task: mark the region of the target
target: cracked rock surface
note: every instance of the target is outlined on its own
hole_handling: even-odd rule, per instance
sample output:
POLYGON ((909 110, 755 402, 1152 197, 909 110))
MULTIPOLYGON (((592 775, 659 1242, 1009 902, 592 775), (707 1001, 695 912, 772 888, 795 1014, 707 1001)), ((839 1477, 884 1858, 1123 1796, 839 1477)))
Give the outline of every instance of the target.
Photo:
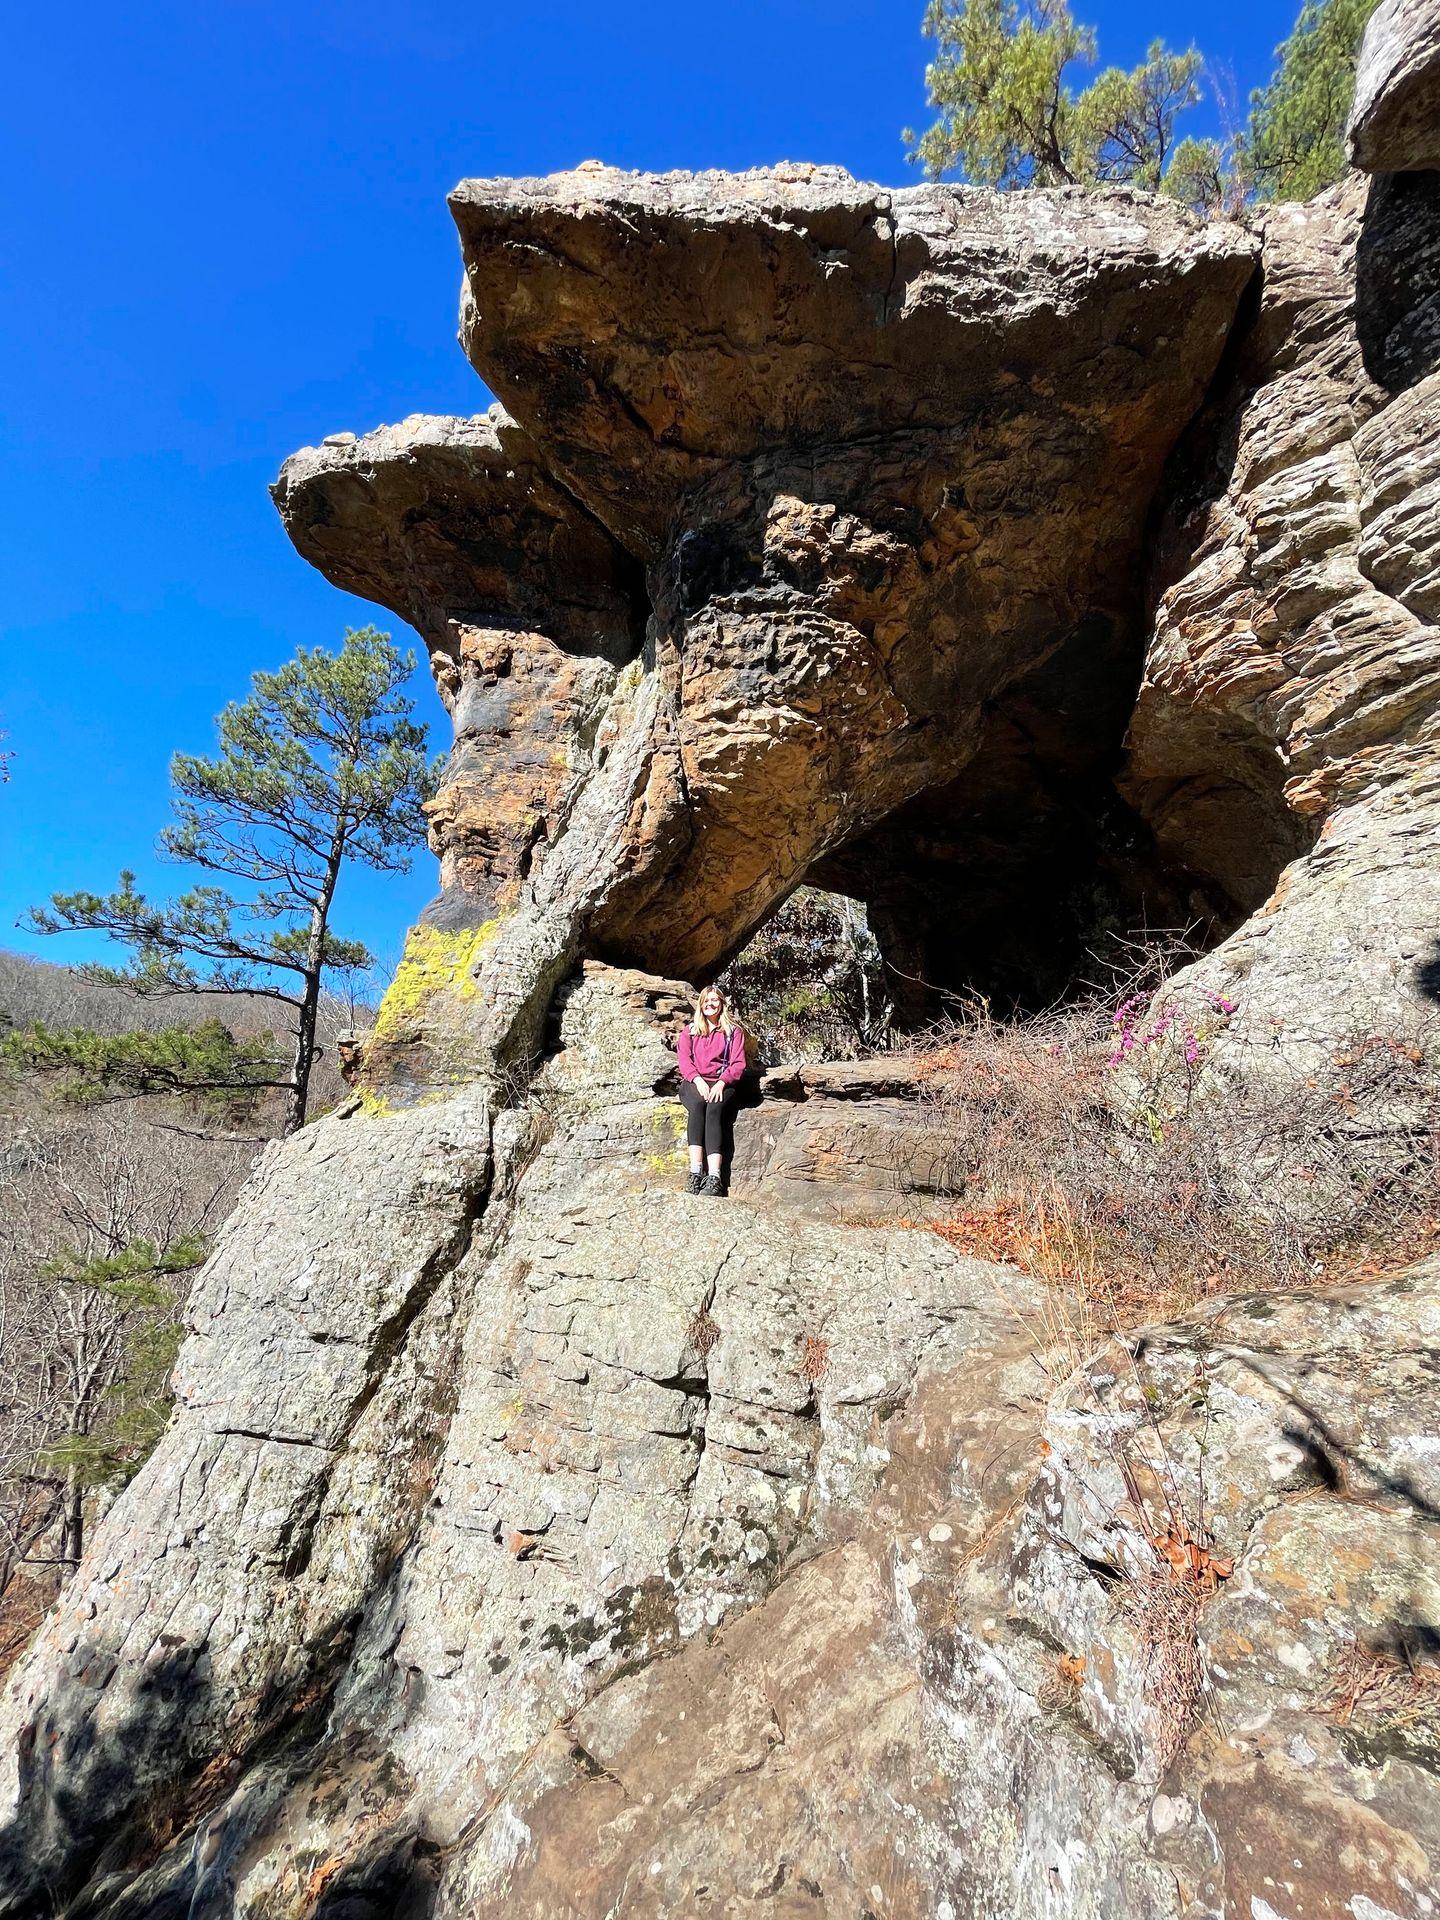
MULTIPOLYGON (((296 454, 274 491, 300 552, 417 626, 456 724, 456 751, 431 823, 443 883, 356 1058, 357 1098, 265 1154, 194 1289, 171 1430, 103 1523, 0 1703, 0 1912, 30 1920, 447 1920, 696 1914, 1024 1920, 1432 1920, 1439 1874, 1440 1264, 1358 1288, 1230 1299, 1096 1350, 1071 1290, 969 1258, 917 1226, 944 1181, 945 1143, 904 1059, 774 1073, 737 1117, 733 1193, 724 1204, 685 1196, 673 1036, 694 989, 800 880, 829 880, 869 902, 896 969, 1024 1004, 1063 988, 1090 924, 1202 923, 1220 942, 1170 990, 1229 1007, 1184 1073, 1185 1100, 1288 1099, 1360 1029, 1433 1078, 1440 912, 1435 385, 1440 344, 1440 174, 1386 172, 1239 230, 1136 195, 872 188, 828 167, 636 177, 592 164, 549 181, 468 182, 451 198, 465 256, 464 343, 504 405, 467 421, 422 416, 296 454)), ((1335 1123, 1354 1148, 1415 1116, 1355 1103, 1335 1123)))
POLYGON ((1423 1662, 1440 1604, 1440 1482, 1429 1436, 1440 1419, 1440 1266, 1354 1290, 1230 1300, 1077 1361, 1031 1279, 960 1256, 928 1232, 831 1226, 794 1210, 760 1172, 723 1206, 677 1193, 669 1028, 677 984, 593 965, 567 995, 536 1101, 495 1120, 465 1099, 380 1119, 357 1108, 271 1152, 204 1279, 182 1367, 184 1406, 160 1456, 116 1507, 6 1698, 6 1732, 17 1760, 4 1861, 6 1911, 120 1918, 729 1912, 1147 1916, 1385 1912, 1421 1920, 1440 1853, 1433 1703, 1371 1701, 1356 1650, 1423 1662), (326 1199, 289 1227, 324 1157, 339 1182, 366 1181, 370 1262, 326 1199), (221 1305, 237 1319, 222 1380, 210 1364, 221 1305))

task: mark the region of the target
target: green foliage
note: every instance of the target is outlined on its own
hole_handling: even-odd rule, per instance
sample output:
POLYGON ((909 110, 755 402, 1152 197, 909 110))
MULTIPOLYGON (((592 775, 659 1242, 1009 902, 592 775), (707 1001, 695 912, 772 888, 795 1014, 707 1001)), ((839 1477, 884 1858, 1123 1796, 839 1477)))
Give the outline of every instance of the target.
POLYGON ((880 957, 861 908, 851 901, 810 887, 799 888, 755 935, 722 976, 720 984, 733 999, 739 1017, 766 1061, 843 1058, 874 1050, 885 1042, 891 1010, 884 991, 880 957))
POLYGON ((1109 67, 1077 94, 1069 80, 1070 69, 1093 66, 1099 51, 1094 29, 1074 21, 1065 0, 929 0, 923 31, 937 42, 938 53, 925 72, 928 98, 940 116, 920 138, 906 132, 912 155, 933 179, 958 168, 970 181, 1001 187, 1128 182, 1153 189, 1162 185, 1173 146, 1175 117, 1198 100, 1201 59, 1195 49, 1174 55, 1158 40, 1151 43, 1144 61, 1130 72, 1109 67))
POLYGON ((207 882, 165 902, 152 902, 136 890, 133 873, 122 873, 116 892, 59 894, 28 917, 37 932, 99 931, 130 951, 124 967, 89 967, 89 976, 140 993, 249 992, 292 1007, 297 1029, 290 1125, 303 1121, 319 993, 324 975, 371 964, 364 945, 334 935, 329 923, 339 872, 348 859, 382 870, 404 871, 425 831, 423 804, 436 791, 440 762, 427 759, 424 732, 401 688, 415 660, 369 626, 347 632, 339 654, 304 648, 276 673, 256 672, 249 699, 229 705, 218 718, 219 752, 211 758, 177 753, 171 767, 175 820, 160 833, 161 850, 172 859, 246 883, 243 894, 207 882))
POLYGON ((415 665, 413 653, 400 654, 387 635, 371 627, 347 631, 340 653, 303 648, 276 673, 255 673, 249 700, 228 705, 218 720, 221 753, 213 760, 177 753, 170 772, 178 797, 177 822, 160 836, 169 855, 272 887, 274 908, 295 913, 310 907, 335 834, 343 834, 346 854, 373 868, 404 871, 425 831, 422 803, 432 795, 439 765, 427 762, 425 729, 410 718, 414 707, 398 690, 415 665))
POLYGON ((261 1090, 286 1085, 282 1067, 267 1036, 236 1038, 222 1022, 213 1018, 197 1025, 103 1035, 86 1028, 52 1029, 39 1020, 0 1037, 0 1063, 54 1080, 57 1096, 69 1105, 90 1106, 106 1100, 147 1095, 200 1096, 229 1116, 251 1112, 261 1090))
POLYGON ((95 1349, 115 1351, 113 1362, 89 1368, 94 1383, 90 1392, 77 1397, 69 1430, 47 1447, 37 1464, 38 1471, 65 1476, 76 1488, 119 1487, 134 1475, 167 1427, 171 1404, 169 1382, 181 1335, 175 1289, 166 1282, 191 1270, 205 1257, 203 1238, 188 1234, 163 1249, 139 1239, 114 1254, 87 1259, 71 1255, 46 1263, 41 1276, 63 1289, 90 1296, 102 1310, 109 1339, 95 1349))
POLYGON ((934 179, 958 166, 970 180, 994 186, 1051 185, 1074 181, 1070 123, 1074 103, 1062 76, 1073 62, 1092 63, 1097 50, 1093 31, 1075 24, 1062 0, 930 0, 922 28, 939 49, 925 76, 929 104, 939 109, 939 119, 918 139, 906 132, 913 155, 934 179))
POLYGON ((1359 41, 1377 0, 1306 0, 1291 36, 1276 51, 1277 67, 1268 85, 1251 94, 1251 117, 1244 158, 1245 172, 1258 198, 1306 200, 1341 177, 1347 165, 1343 133, 1353 98, 1359 41))
POLYGON ((1162 187, 1175 146, 1174 125, 1177 115, 1200 100, 1201 55, 1193 48, 1181 54, 1170 53, 1160 39, 1150 43, 1145 60, 1128 73, 1116 67, 1106 69, 1076 98, 1072 117, 1074 165, 1083 184, 1128 183, 1153 191, 1162 187))
POLYGON ((1225 147, 1217 140, 1186 137, 1177 144, 1161 185, 1161 192, 1183 204, 1199 215, 1210 217, 1224 211, 1234 210, 1239 196, 1234 175, 1228 163, 1225 147))
POLYGON ((1357 49, 1376 0, 1306 0, 1291 36, 1276 50, 1277 67, 1267 86, 1252 93, 1249 129, 1244 138, 1175 140, 1176 118, 1201 99, 1202 58, 1194 48, 1176 55, 1155 39, 1136 69, 1107 68, 1077 91, 1075 73, 1095 64, 1099 49, 1094 29, 1074 21, 1065 0, 930 0, 923 22, 938 51, 926 71, 927 96, 940 115, 922 137, 906 131, 911 154, 933 179, 957 169, 967 180, 1003 188, 1124 182, 1164 193, 1203 215, 1237 211, 1247 198, 1304 200, 1340 178, 1345 169, 1344 129, 1353 96, 1357 49))

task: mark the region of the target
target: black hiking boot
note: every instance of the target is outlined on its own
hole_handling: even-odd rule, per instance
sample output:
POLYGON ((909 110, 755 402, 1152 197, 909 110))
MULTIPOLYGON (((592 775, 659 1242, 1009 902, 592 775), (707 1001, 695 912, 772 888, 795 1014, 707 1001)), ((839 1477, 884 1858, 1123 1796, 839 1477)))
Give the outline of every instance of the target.
POLYGON ((700 1190, 706 1197, 722 1197, 724 1190, 720 1175, 708 1174, 705 1178, 700 1190))
POLYGON ((686 1192, 691 1195, 700 1195, 705 1187, 705 1177, 703 1173, 691 1171, 688 1175, 686 1187, 686 1192))

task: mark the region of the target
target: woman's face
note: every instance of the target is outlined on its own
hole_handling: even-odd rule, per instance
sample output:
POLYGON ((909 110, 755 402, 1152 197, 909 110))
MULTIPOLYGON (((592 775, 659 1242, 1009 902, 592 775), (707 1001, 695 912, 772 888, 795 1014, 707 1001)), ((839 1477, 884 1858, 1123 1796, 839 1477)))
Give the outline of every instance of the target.
POLYGON ((702 994, 700 1005, 703 1018, 711 1021, 719 1020, 725 1002, 719 990, 711 989, 702 994))

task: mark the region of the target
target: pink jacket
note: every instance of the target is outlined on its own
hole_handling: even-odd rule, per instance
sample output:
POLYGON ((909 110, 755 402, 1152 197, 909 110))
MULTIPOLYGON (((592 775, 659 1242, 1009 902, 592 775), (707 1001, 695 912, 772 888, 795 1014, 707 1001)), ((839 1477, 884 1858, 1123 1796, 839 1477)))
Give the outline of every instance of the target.
POLYGON ((746 1069, 744 1031, 736 1024, 728 1037, 722 1028, 693 1036, 687 1024, 680 1032, 677 1049, 680 1074, 684 1080, 693 1082, 698 1076, 713 1084, 717 1080, 733 1085, 741 1079, 746 1069))

